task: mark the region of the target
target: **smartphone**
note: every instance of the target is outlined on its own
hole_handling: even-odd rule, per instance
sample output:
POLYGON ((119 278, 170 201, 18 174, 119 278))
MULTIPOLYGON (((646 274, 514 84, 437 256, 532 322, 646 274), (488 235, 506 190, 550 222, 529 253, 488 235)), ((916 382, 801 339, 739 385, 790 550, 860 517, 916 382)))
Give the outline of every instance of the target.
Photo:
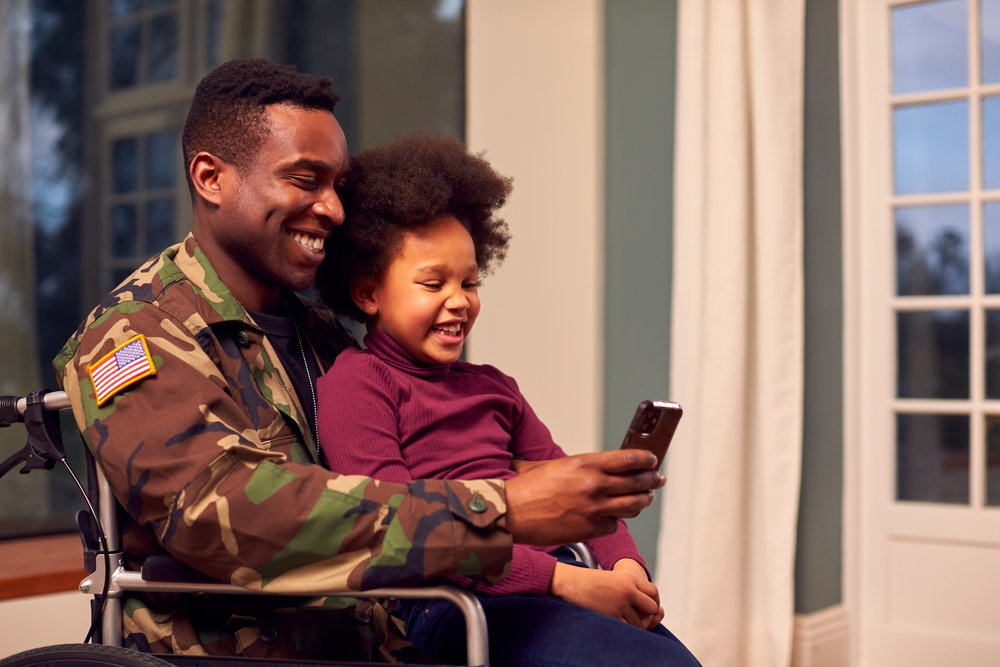
POLYGON ((678 403, 644 400, 638 406, 622 444, 620 448, 641 448, 653 452, 657 458, 657 467, 661 467, 665 455, 682 415, 682 408, 678 403))

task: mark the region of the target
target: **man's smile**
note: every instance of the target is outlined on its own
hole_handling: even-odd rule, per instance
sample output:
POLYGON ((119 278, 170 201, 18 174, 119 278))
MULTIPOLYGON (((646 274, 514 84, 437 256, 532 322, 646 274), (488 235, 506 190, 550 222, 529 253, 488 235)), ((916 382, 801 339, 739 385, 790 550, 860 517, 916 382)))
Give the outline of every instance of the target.
POLYGON ((293 240, 309 250, 313 252, 321 252, 324 248, 325 239, 322 237, 314 236, 303 232, 293 231, 290 234, 293 240))

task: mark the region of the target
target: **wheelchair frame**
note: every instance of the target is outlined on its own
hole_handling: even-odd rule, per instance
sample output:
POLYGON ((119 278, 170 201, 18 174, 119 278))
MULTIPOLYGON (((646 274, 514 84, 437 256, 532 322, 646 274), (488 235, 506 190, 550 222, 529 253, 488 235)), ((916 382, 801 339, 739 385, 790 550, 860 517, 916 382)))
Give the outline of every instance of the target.
MULTIPOLYGON (((98 548, 95 561, 88 564, 89 575, 80 582, 79 591, 101 597, 106 587, 101 619, 101 643, 106 646, 122 647, 121 595, 126 591, 153 592, 272 595, 264 591, 255 591, 224 583, 179 582, 159 580, 149 571, 136 572, 125 569, 117 516, 118 503, 102 470, 95 460, 98 494, 98 524, 106 538, 106 551, 98 548)), ((0 464, 0 477, 23 461, 22 473, 38 469, 51 469, 57 463, 66 461, 57 422, 43 417, 36 409, 34 417, 28 416, 30 406, 39 406, 52 413, 71 407, 66 393, 41 390, 26 397, 0 396, 0 426, 8 426, 17 421, 24 421, 30 435, 25 448, 0 464)), ((455 604, 464 615, 467 635, 467 664, 471 667, 487 667, 489 663, 489 642, 485 613, 477 597, 468 591, 449 585, 408 588, 388 587, 358 591, 333 589, 317 592, 316 595, 359 598, 445 599, 455 604)), ((592 558, 584 545, 571 545, 586 564, 592 566, 592 558)), ((80 490, 93 512, 93 505, 81 485, 80 490)))

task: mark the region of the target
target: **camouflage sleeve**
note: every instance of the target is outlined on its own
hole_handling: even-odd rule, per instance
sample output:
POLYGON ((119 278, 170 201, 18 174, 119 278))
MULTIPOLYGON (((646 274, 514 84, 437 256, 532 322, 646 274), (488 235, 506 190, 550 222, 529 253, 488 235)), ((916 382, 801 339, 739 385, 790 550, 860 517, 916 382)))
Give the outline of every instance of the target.
POLYGON ((317 465, 293 463, 289 454, 300 438, 280 415, 266 424, 260 421, 270 407, 262 393, 247 390, 253 378, 223 375, 213 332, 207 328, 192 336, 186 323, 150 303, 126 302, 106 310, 69 344, 56 363, 80 428, 127 513, 176 557, 219 579, 245 587, 286 594, 317 594, 333 588, 359 589, 390 585, 415 585, 429 578, 453 574, 480 575, 495 581, 509 570, 512 540, 504 528, 505 503, 502 483, 494 481, 447 482, 427 480, 401 484, 382 483, 363 476, 339 476, 317 465), (98 408, 88 367, 140 332, 145 335, 156 373, 123 390, 98 408))

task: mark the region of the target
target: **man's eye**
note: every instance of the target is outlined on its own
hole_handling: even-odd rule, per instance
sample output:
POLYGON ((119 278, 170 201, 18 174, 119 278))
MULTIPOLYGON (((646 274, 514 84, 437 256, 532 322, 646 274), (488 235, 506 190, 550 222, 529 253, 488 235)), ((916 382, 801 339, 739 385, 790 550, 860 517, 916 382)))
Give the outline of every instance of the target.
POLYGON ((313 178, 297 176, 291 176, 291 180, 301 187, 309 189, 313 189, 318 186, 318 182, 313 178))

